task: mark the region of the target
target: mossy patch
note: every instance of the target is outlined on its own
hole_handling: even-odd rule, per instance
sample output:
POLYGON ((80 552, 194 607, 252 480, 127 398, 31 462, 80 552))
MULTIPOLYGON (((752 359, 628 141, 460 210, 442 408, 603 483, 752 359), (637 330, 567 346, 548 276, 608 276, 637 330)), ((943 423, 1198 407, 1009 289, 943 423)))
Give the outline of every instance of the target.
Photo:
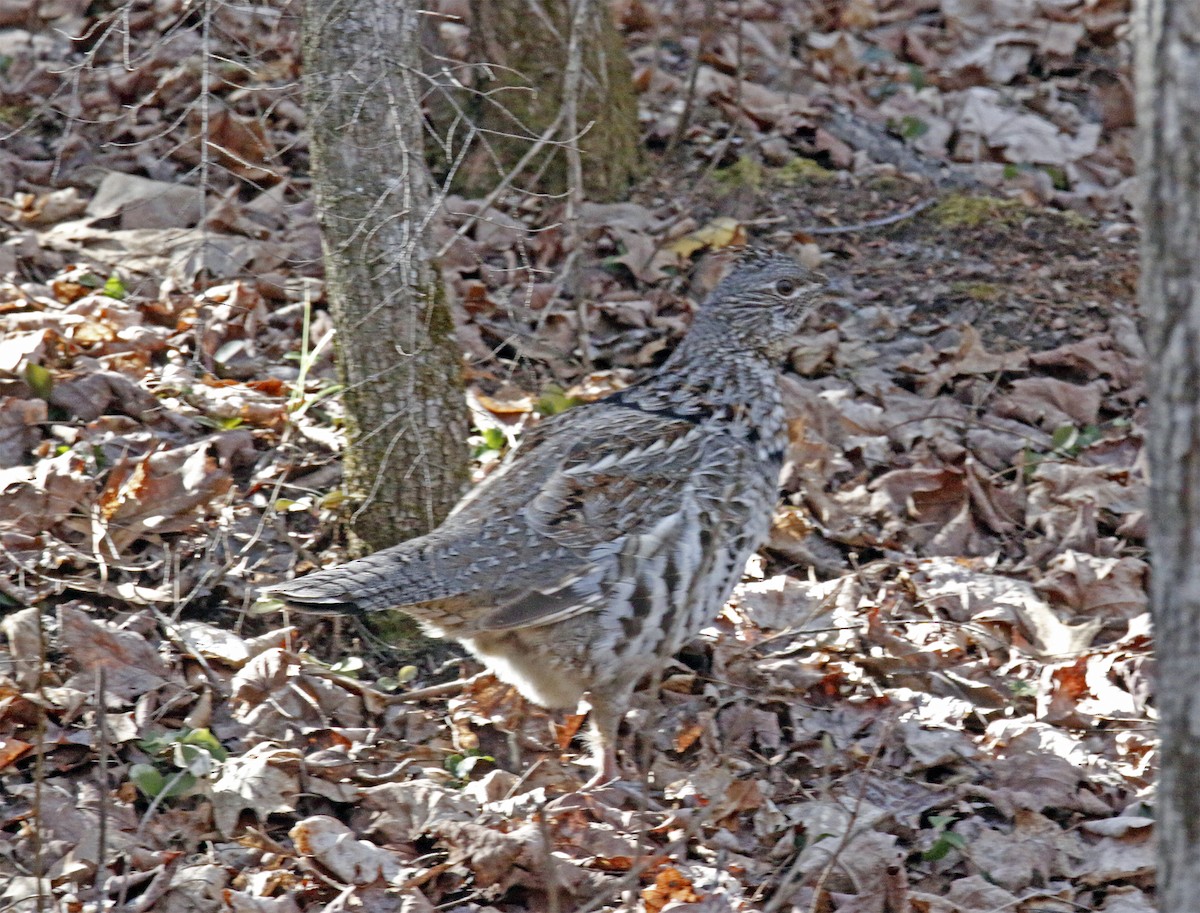
POLYGON ((1004 293, 1004 289, 998 284, 982 282, 955 282, 952 287, 955 292, 977 301, 984 302, 990 302, 998 300, 1004 293))
POLYGON ((751 155, 742 155, 732 164, 713 173, 713 179, 721 188, 729 192, 741 189, 749 189, 757 192, 770 187, 795 187, 803 184, 832 182, 836 176, 835 172, 825 168, 814 160, 798 156, 779 167, 767 167, 751 155))
POLYGON ((931 217, 941 226, 947 228, 974 228, 987 225, 995 226, 1014 227, 1018 225, 1032 214, 1031 210, 1018 200, 984 196, 955 194, 946 197, 931 210, 931 217))
POLYGON ((795 186, 806 183, 827 183, 836 180, 836 172, 826 168, 815 161, 798 155, 780 168, 768 169, 772 180, 787 186, 795 186))
POLYGON ((940 227, 946 229, 1011 229, 1019 227, 1031 219, 1045 225, 1047 221, 1077 229, 1090 229, 1093 223, 1085 216, 1070 210, 1060 211, 1030 207, 1016 199, 960 194, 953 194, 943 199, 929 211, 929 216, 940 227))
POLYGON ((718 169, 713 172, 713 180, 723 189, 730 191, 742 189, 760 190, 764 184, 767 168, 751 156, 742 155, 735 162, 727 167, 718 169))

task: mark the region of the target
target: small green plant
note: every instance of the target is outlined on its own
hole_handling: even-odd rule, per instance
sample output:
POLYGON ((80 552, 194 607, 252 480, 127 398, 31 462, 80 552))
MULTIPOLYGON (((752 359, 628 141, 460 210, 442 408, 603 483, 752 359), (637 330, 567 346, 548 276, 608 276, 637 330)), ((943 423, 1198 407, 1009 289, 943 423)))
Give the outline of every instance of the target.
POLYGON ((106 296, 119 300, 123 300, 127 295, 127 291, 120 278, 115 273, 107 278, 101 289, 101 293, 106 296))
POLYGON ((925 134, 930 129, 928 124, 923 120, 913 115, 906 115, 897 120, 889 121, 888 127, 894 133, 908 140, 914 140, 925 134))
POLYGON ((444 761, 444 767, 453 777, 457 784, 461 786, 470 781, 471 774, 476 766, 483 762, 494 763, 495 759, 477 749, 470 749, 463 753, 456 753, 448 756, 444 761))
POLYGON ((481 461, 490 461, 503 454, 507 447, 508 441, 503 431, 496 426, 483 429, 477 429, 477 433, 469 438, 469 442, 472 448, 472 458, 481 461))
POLYGON ((209 416, 200 416, 195 420, 201 425, 218 430, 232 430, 237 428, 244 424, 244 418, 240 416, 229 416, 217 418, 209 416))
POLYGON ((1103 437, 1103 430, 1099 425, 1092 424, 1080 428, 1070 425, 1063 425, 1055 429, 1051 439, 1052 453, 1061 457, 1074 458, 1078 456, 1080 452, 1103 437))
POLYGON ((309 409, 326 398, 340 392, 344 387, 340 384, 331 384, 312 394, 307 393, 306 386, 307 376, 319 358, 321 353, 333 338, 334 330, 329 330, 310 350, 309 346, 311 313, 311 301, 306 297, 304 307, 301 340, 301 350, 284 356, 299 363, 299 373, 292 386, 287 408, 290 415, 294 418, 299 418, 309 409))
POLYGON ((1038 691, 1036 683, 1024 680, 1012 680, 1007 683, 1008 689, 1014 699, 1025 699, 1036 698, 1038 691))
POLYGON ((157 760, 154 764, 140 763, 132 765, 129 774, 130 780, 148 799, 159 800, 187 795, 201 778, 206 778, 222 762, 227 759, 228 753, 210 731, 206 729, 186 729, 164 733, 139 742, 139 747, 157 760))
POLYGON ((249 607, 248 614, 252 616, 256 616, 277 613, 287 608, 286 604, 281 600, 271 597, 261 596, 249 607))
POLYGON ((581 399, 569 395, 558 387, 551 385, 544 390, 535 407, 536 411, 543 416, 552 416, 566 411, 582 403, 581 399))
POLYGON ((359 674, 365 666, 364 662, 361 657, 355 656, 350 656, 337 661, 328 667, 334 673, 352 679, 357 679, 359 674))
POLYGON ((932 862, 940 860, 947 856, 952 849, 961 852, 965 850, 966 842, 961 836, 947 829, 957 820, 954 816, 940 815, 935 815, 929 818, 937 836, 929 848, 922 853, 922 859, 927 862, 932 862))
POLYGON ((405 665, 400 668, 394 676, 383 676, 377 679, 375 683, 376 688, 387 693, 398 691, 400 687, 414 680, 420 671, 413 665, 405 665))
POLYGON ((1070 189, 1070 181, 1066 172, 1063 168, 1053 165, 1045 164, 1038 167, 1050 177, 1053 185, 1056 190, 1064 191, 1070 189))
POLYGON ((1057 427, 1051 436, 1051 449, 1046 453, 1037 453, 1026 447, 1021 453, 1021 463, 1024 478, 1027 482, 1032 480, 1032 474, 1043 461, 1050 460, 1076 460, 1083 451, 1104 438, 1108 430, 1126 427, 1129 423, 1124 419, 1115 419, 1105 425, 1090 424, 1082 427, 1071 425, 1062 425, 1057 427))
POLYGON ((25 381, 34 395, 43 400, 49 400, 53 387, 53 377, 48 369, 39 364, 28 362, 25 367, 24 376, 25 381))

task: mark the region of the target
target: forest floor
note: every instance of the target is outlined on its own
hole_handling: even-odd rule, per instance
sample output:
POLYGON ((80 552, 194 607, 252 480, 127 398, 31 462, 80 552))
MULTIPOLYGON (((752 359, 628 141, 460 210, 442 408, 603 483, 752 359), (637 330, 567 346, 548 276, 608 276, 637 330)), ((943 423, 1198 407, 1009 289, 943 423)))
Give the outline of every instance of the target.
MULTIPOLYGON (((1144 358, 1135 303, 1137 233, 1130 214, 1132 106, 1125 2, 617 0, 639 88, 647 173, 627 203, 587 204, 572 228, 555 202, 508 194, 450 246, 444 262, 467 358, 478 478, 541 416, 620 387, 661 362, 737 244, 783 248, 830 277, 840 300, 814 315, 785 372, 792 447, 771 539, 722 613, 635 702, 621 735, 629 786, 585 792, 581 719, 532 707, 463 657, 402 668, 377 634, 351 622, 257 613, 260 587, 345 556, 338 467, 343 441, 307 164, 295 7, 158 0, 113 8, 80 0, 0 3, 0 418, 0 908, 15 910, 662 910, 947 913, 1154 910, 1153 795, 1156 755, 1145 545, 1144 358), (580 242, 567 281, 559 281, 570 237, 580 242)), ((452 197, 445 236, 481 204, 452 197)))

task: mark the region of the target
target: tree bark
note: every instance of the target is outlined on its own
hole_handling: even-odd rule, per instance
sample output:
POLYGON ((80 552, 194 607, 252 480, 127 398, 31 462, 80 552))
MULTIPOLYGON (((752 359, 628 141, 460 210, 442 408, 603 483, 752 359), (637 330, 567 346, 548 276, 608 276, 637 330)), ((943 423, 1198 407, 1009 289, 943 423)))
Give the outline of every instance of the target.
POLYGON ((1137 12, 1138 155, 1141 184, 1142 245, 1140 295, 1147 323, 1150 424, 1147 442, 1151 477, 1149 513, 1153 567, 1152 598, 1156 635, 1161 770, 1156 813, 1159 847, 1158 900, 1163 913, 1195 910, 1200 892, 1200 21, 1193 3, 1176 0, 1142 0, 1137 12))
MULTIPOLYGON (((455 188, 469 196, 485 196, 540 140, 543 146, 513 179, 514 187, 543 193, 562 194, 568 190, 570 176, 565 146, 577 144, 582 160, 582 192, 591 199, 602 201, 623 198, 641 166, 636 100, 630 63, 605 3, 595 0, 471 0, 470 58, 476 66, 475 92, 467 97, 461 108, 479 132, 455 177, 455 188), (565 113, 572 82, 575 86, 576 131, 572 133, 565 113)), ((442 108, 435 115, 442 133, 455 112, 442 108)))
POLYGON ((352 506, 352 545, 357 552, 374 550, 429 531, 439 523, 460 496, 468 478, 466 443, 468 424, 459 351, 439 272, 432 258, 433 195, 423 150, 418 3, 413 0, 305 0, 303 35, 304 71, 316 205, 323 239, 330 309, 337 329, 336 348, 349 441, 345 462, 346 489, 352 506))

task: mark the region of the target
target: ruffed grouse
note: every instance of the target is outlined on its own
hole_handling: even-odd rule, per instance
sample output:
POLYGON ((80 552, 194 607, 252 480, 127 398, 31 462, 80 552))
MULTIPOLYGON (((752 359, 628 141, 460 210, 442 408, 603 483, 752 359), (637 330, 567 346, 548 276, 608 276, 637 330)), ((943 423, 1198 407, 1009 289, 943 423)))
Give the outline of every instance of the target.
POLYGON ((272 594, 299 608, 325 613, 402 609, 435 635, 455 639, 529 699, 548 708, 572 708, 587 694, 597 769, 592 785, 618 777, 614 740, 635 685, 715 616, 768 532, 785 448, 785 424, 777 373, 819 285, 812 274, 781 254, 754 252, 744 256, 701 307, 684 339, 656 374, 615 394, 546 419, 529 432, 504 465, 464 498, 447 520, 430 534, 275 587, 272 594))

